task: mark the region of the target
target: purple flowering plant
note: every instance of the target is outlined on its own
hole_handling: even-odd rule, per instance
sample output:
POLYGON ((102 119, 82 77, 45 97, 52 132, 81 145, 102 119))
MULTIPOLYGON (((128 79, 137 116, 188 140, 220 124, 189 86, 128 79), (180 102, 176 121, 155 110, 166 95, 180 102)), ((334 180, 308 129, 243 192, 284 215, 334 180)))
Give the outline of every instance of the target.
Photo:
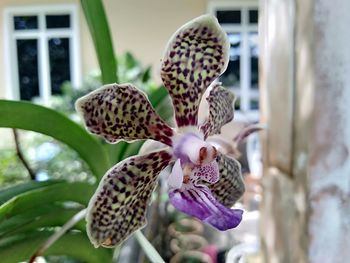
POLYGON ((162 120, 152 107, 145 94, 131 84, 112 84, 104 86, 79 99, 76 104, 76 108, 84 120, 86 126, 90 132, 101 136, 110 143, 115 143, 121 140, 131 141, 145 139, 150 139, 163 143, 165 148, 142 155, 133 156, 113 166, 104 176, 89 203, 87 215, 87 232, 92 243, 96 246, 112 247, 119 244, 146 224, 146 210, 158 181, 160 172, 170 165, 172 169, 167 179, 169 199, 172 205, 180 211, 197 218, 220 230, 235 228, 242 220, 243 210, 231 208, 242 195, 245 190, 240 165, 236 160, 221 153, 206 139, 210 136, 220 133, 221 127, 233 119, 234 95, 215 81, 227 68, 230 46, 227 36, 213 16, 205 15, 193 20, 178 29, 168 43, 161 66, 161 75, 164 85, 168 91, 173 103, 177 127, 171 127, 162 120), (198 110, 203 94, 211 84, 212 88, 206 100, 209 106, 209 113, 204 123, 198 123, 198 110))

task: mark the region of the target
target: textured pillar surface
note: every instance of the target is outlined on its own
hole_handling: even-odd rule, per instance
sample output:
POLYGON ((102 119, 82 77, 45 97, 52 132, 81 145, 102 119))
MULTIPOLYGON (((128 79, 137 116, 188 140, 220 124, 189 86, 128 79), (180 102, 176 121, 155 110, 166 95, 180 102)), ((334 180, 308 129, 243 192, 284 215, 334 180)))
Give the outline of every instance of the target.
POLYGON ((310 245, 309 254, 310 262, 332 262, 337 263, 349 261, 350 255, 350 160, 349 156, 350 146, 350 26, 350 0, 336 0, 332 1, 322 0, 315 0, 314 7, 314 34, 315 88, 314 113, 314 125, 312 126, 310 148, 310 191, 309 198, 311 209, 309 224, 310 245))
POLYGON ((263 138, 264 170, 264 195, 262 205, 262 246, 266 262, 346 262, 350 257, 350 131, 350 15, 350 0, 261 0, 260 32, 261 62, 260 80, 262 108, 262 121, 268 125, 268 131, 263 138))

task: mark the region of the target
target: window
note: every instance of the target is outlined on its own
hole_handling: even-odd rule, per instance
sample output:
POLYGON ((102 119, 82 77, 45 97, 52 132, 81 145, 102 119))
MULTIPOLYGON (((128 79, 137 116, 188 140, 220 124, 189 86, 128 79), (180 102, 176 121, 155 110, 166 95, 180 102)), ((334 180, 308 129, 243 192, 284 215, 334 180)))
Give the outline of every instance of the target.
POLYGON ((244 1, 217 1, 209 1, 209 12, 217 17, 219 22, 224 30, 226 31, 231 44, 230 59, 227 70, 219 79, 225 87, 232 89, 237 97, 235 107, 238 112, 238 117, 242 116, 251 121, 257 121, 259 117, 258 115, 259 105, 258 74, 258 1, 244 1))
POLYGON ((42 103, 46 104, 52 94, 60 94, 63 82, 67 81, 71 81, 74 86, 79 86, 81 77, 80 68, 80 62, 78 42, 78 10, 76 5, 57 5, 20 7, 9 8, 5 10, 5 53, 7 56, 8 74, 8 95, 9 99, 31 100, 37 96, 42 103))

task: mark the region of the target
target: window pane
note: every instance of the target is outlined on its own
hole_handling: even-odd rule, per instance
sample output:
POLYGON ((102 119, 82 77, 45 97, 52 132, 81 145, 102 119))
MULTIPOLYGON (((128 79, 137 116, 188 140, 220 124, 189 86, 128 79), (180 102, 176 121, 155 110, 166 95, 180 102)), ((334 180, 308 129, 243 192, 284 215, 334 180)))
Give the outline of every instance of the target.
POLYGON ((17 52, 18 72, 20 92, 20 100, 30 100, 34 97, 39 96, 38 70, 38 56, 37 39, 28 39, 24 40, 16 40, 17 48, 17 52))
POLYGON ((57 28, 69 28, 70 26, 70 15, 47 15, 46 18, 46 26, 48 29, 57 28))
POLYGON ((49 40, 49 54, 50 66, 51 86, 52 94, 61 94, 61 86, 64 81, 70 80, 71 76, 70 75, 70 61, 69 42, 69 38, 53 38, 49 40))
POLYGON ((218 10, 216 13, 216 15, 220 24, 240 24, 241 22, 241 11, 239 10, 218 10))
POLYGON ((231 44, 230 53, 230 60, 227 69, 220 79, 220 80, 226 88, 227 87, 233 88, 234 87, 239 88, 240 82, 240 55, 241 49, 240 51, 241 35, 238 33, 228 33, 228 37, 231 44))
POLYGON ((253 99, 251 99, 250 102, 250 109, 253 110, 258 110, 259 108, 259 99, 257 98, 253 99))
POLYGON ((258 10, 254 9, 250 10, 249 11, 249 23, 252 24, 257 24, 258 22, 258 10))
POLYGON ((236 110, 240 110, 241 106, 240 108, 241 101, 240 97, 237 97, 235 102, 234 109, 236 110))
POLYGON ((38 29, 38 17, 36 16, 14 16, 13 20, 14 24, 14 29, 17 30, 23 30, 38 29))
POLYGON ((258 66, 258 36, 257 32, 254 32, 249 34, 249 40, 250 54, 251 74, 251 88, 254 89, 258 89, 258 81, 259 77, 258 66))

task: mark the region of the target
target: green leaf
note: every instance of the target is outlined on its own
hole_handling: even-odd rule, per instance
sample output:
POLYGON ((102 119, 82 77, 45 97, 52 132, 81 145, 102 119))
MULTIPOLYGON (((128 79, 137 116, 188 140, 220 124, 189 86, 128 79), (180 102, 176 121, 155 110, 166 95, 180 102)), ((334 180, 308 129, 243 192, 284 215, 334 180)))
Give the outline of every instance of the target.
POLYGON ((115 55, 111 36, 106 14, 101 0, 81 0, 82 7, 87 21, 94 44, 97 55, 98 61, 100 66, 102 78, 102 82, 105 84, 119 82, 117 74, 117 63, 115 55))
POLYGON ((14 101, 0 100, 0 127, 16 128, 38 132, 52 137, 66 144, 78 152, 82 159, 86 161, 93 173, 99 178, 102 176, 109 167, 108 156, 101 144, 83 128, 62 114, 54 110, 27 102, 19 101, 14 101))
POLYGON ((142 83, 146 83, 150 80, 151 76, 152 67, 150 65, 149 68, 148 66, 144 72, 143 71, 142 79, 142 83))
POLYGON ((31 181, 11 186, 8 187, 0 190, 0 205, 17 195, 25 192, 46 186, 51 185, 62 182, 63 181, 57 180, 51 180, 43 182, 31 181))
MULTIPOLYGON (((156 108, 168 95, 168 93, 165 87, 164 86, 160 86, 159 88, 151 92, 152 93, 148 95, 148 97, 153 107, 156 108)), ((170 104, 169 107, 171 107, 170 104)))
MULTIPOLYGON (((30 230, 34 230, 45 227, 51 227, 62 226, 82 209, 81 207, 65 207, 61 205, 52 204, 48 206, 44 206, 36 207, 30 210, 12 217, 5 221, 0 224, 0 239, 10 235, 13 235, 20 232, 26 232, 30 230)), ((81 231, 85 232, 85 222, 86 221, 82 220, 74 226, 74 229, 78 229, 81 231)))
POLYGON ((108 152, 110 156, 110 167, 114 165, 119 162, 124 154, 125 151, 128 146, 128 143, 124 141, 121 141, 116 144, 110 144, 106 143, 104 146, 105 148, 108 152))
POLYGON ((120 157, 119 161, 123 160, 131 156, 138 154, 139 151, 144 142, 145 141, 135 141, 137 142, 129 143, 127 146, 124 151, 122 156, 120 157))
POLYGON ((70 201, 82 204, 82 205, 87 206, 89 200, 95 190, 96 186, 87 183, 77 182, 72 183, 66 182, 63 182, 52 185, 49 185, 17 195, 0 206, 0 224, 6 220, 21 213, 26 212, 33 208, 38 209, 42 206, 46 206, 54 203, 55 202, 59 202, 70 201))
POLYGON ((125 65, 128 70, 132 69, 137 66, 139 65, 138 62, 130 52, 126 52, 125 55, 125 65))
MULTIPOLYGON (((101 248, 96 249, 92 246, 85 233, 75 232, 69 232, 63 236, 44 253, 44 255, 66 255, 81 261, 89 263, 112 262, 113 250, 101 248)), ((0 257, 2 263, 9 263, 27 261, 33 254, 54 232, 45 230, 47 231, 37 231, 25 233, 0 241, 0 257)))

